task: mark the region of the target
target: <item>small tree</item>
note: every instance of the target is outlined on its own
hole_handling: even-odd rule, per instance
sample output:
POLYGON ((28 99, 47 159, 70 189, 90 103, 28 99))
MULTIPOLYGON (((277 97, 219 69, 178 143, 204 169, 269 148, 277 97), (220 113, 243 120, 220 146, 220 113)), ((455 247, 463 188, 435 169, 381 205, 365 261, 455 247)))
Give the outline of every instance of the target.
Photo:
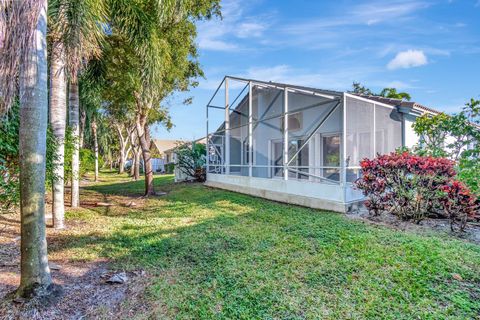
POLYGON ((206 148, 205 144, 197 143, 193 142, 192 144, 185 144, 178 147, 176 151, 177 157, 177 166, 180 171, 189 177, 196 181, 200 182, 204 182, 206 179, 206 172, 205 168, 206 160, 206 148))
POLYGON ((420 143, 416 148, 415 153, 422 155, 427 155, 435 157, 448 157, 456 162, 456 168, 459 179, 466 183, 471 191, 478 194, 480 190, 480 115, 479 111, 480 105, 480 101, 472 99, 464 108, 461 113, 450 115, 445 114, 431 115, 424 115, 416 119, 412 129, 421 137, 420 143))

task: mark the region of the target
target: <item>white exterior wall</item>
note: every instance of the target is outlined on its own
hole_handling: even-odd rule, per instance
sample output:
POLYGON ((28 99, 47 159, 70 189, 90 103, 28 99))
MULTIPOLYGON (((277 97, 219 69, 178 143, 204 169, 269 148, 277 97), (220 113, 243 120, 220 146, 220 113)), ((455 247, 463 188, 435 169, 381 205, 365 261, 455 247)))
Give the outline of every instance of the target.
POLYGON ((268 179, 230 175, 214 174, 208 173, 206 185, 220 188, 282 202, 300 205, 315 208, 340 212, 347 212, 347 207, 343 200, 343 191, 342 186, 334 184, 323 184, 305 181, 288 180, 278 179, 268 179))
POLYGON ((416 145, 417 145, 419 141, 419 137, 414 131, 412 126, 415 121, 416 117, 411 115, 405 114, 404 117, 404 146, 411 148, 416 145))

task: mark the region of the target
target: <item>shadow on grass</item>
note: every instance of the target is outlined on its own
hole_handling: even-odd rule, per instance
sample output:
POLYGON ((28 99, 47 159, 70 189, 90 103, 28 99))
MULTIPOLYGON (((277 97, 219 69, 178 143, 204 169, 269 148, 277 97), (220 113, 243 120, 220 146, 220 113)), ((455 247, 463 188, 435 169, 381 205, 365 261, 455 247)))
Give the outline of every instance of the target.
MULTIPOLYGON (((111 195, 134 196, 141 196, 144 194, 145 186, 145 181, 142 179, 135 181, 135 180, 123 182, 108 181, 98 184, 83 187, 84 190, 94 191, 102 194, 111 195)), ((174 179, 172 175, 167 175, 163 176, 154 176, 154 184, 156 191, 160 191, 166 185, 172 184, 174 179)))
MULTIPOLYGON (((468 318, 480 312, 480 270, 477 262, 480 258, 480 249, 476 246, 434 237, 423 237, 370 226, 345 219, 341 215, 277 203, 240 194, 207 188, 197 184, 171 185, 171 177, 156 177, 155 185, 170 193, 166 196, 150 198, 147 207, 132 209, 97 223, 111 223, 108 231, 92 231, 86 234, 64 236, 59 234, 49 240, 49 251, 56 252, 65 250, 92 251, 97 255, 109 259, 115 267, 128 269, 147 268, 155 275, 148 292, 160 307, 155 310, 165 317, 208 319, 217 317, 234 318, 391 318, 400 314, 406 317, 441 317, 448 315, 468 318), (465 280, 462 288, 450 278, 452 272, 462 274, 465 280)), ((84 189, 104 195, 129 195, 141 193, 143 180, 88 187, 84 189)))

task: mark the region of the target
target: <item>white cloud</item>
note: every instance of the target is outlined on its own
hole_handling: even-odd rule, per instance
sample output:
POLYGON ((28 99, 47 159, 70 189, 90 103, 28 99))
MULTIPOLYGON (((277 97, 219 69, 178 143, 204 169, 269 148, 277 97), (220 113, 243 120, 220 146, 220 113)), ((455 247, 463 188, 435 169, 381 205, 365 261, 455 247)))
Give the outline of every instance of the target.
POLYGON ((408 50, 400 52, 388 63, 387 67, 389 70, 393 70, 401 68, 409 68, 421 66, 427 64, 428 62, 427 58, 425 54, 422 50, 408 50))
POLYGON ((245 11, 249 6, 242 2, 234 1, 229 0, 222 3, 222 20, 216 19, 209 21, 203 21, 198 24, 198 44, 201 49, 216 51, 237 51, 242 49, 239 39, 253 38, 257 38, 261 37, 268 26, 265 21, 269 20, 264 17, 258 16, 249 16, 245 11))
POLYGON ((240 24, 236 33, 236 36, 240 38, 254 37, 258 37, 262 36, 265 29, 266 29, 266 25, 254 22, 246 22, 240 24))
POLYGON ((422 1, 392 1, 388 2, 382 1, 376 1, 366 4, 362 4, 351 7, 332 17, 326 18, 322 18, 304 22, 289 24, 282 29, 292 34, 301 34, 310 33, 314 30, 339 27, 343 26, 362 25, 370 26, 378 23, 395 21, 396 23, 400 19, 405 19, 410 18, 412 14, 419 10, 426 8, 429 4, 422 1))

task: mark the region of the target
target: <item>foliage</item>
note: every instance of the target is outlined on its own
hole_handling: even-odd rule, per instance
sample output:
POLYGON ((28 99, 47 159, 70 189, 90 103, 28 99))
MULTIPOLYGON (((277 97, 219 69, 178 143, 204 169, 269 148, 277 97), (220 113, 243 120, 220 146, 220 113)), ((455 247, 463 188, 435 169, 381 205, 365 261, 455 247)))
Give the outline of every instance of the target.
MULTIPOLYGON (((19 203, 20 198, 19 179, 19 107, 18 100, 16 100, 9 111, 0 122, 0 211, 10 210, 16 207, 19 203)), ((47 133, 46 168, 46 187, 49 188, 55 178, 54 171, 55 147, 57 142, 49 126, 47 133)))
MULTIPOLYGON (((172 319, 414 319, 475 319, 480 311, 480 247, 464 240, 456 240, 450 235, 433 231, 417 233, 363 223, 335 213, 283 204, 229 191, 205 187, 200 184, 173 184, 173 176, 154 176, 155 188, 167 192, 165 196, 152 198, 134 208, 119 205, 106 208, 90 206, 67 213, 70 227, 61 238, 52 237, 49 252, 52 259, 77 261, 87 265, 108 259, 116 269, 130 271, 145 270, 149 277, 137 299, 126 301, 125 312, 137 309, 137 318, 172 319), (461 280, 454 279, 455 274, 461 275, 461 280)), ((107 198, 124 204, 143 194, 144 180, 133 181, 126 175, 101 173, 101 183, 83 187, 82 194, 92 202, 104 202, 107 198)))
POLYGON ((456 161, 458 176, 463 182, 467 184, 471 191, 480 194, 480 127, 479 107, 480 101, 472 99, 460 113, 451 115, 442 114, 434 115, 427 114, 417 118, 413 126, 414 130, 421 138, 420 144, 416 147, 415 153, 422 155, 428 155, 436 157, 447 157, 456 161))
MULTIPOLYGON (((65 138, 65 149, 64 172, 64 178, 65 182, 71 181, 72 175, 72 159, 74 147, 74 139, 71 128, 67 128, 65 138)), ((89 149, 84 148, 80 148, 79 152, 80 160, 80 164, 79 173, 80 177, 85 176, 89 172, 93 172, 95 169, 95 156, 94 152, 89 149)), ((103 164, 103 158, 99 157, 99 166, 101 167, 103 164)))
POLYGON ((451 180, 441 188, 442 195, 440 201, 443 206, 446 217, 452 222, 451 227, 453 232, 453 222, 458 222, 461 230, 464 229, 468 218, 475 218, 480 219, 480 214, 478 214, 479 206, 476 202, 476 198, 461 181, 451 180))
POLYGON ((0 123, 0 211, 8 210, 19 203, 19 171, 18 146, 19 142, 18 138, 19 126, 18 102, 13 104, 13 105, 8 114, 4 116, 4 117, 0 123))
POLYGON ((385 88, 377 95, 380 96, 385 97, 387 98, 405 100, 410 101, 411 99, 411 95, 405 92, 397 92, 397 89, 393 88, 385 88))
POLYGON ((80 1, 64 0, 48 0, 48 37, 53 46, 60 42, 63 43, 65 50, 65 66, 66 72, 70 79, 76 80, 78 73, 84 66, 85 62, 93 58, 101 56, 101 44, 105 35, 105 25, 107 21, 107 9, 105 0, 84 0, 80 1))
POLYGON ((405 92, 398 92, 396 88, 386 88, 382 89, 380 93, 376 93, 361 84, 362 83, 357 82, 353 82, 352 86, 352 90, 350 92, 357 94, 366 95, 379 96, 393 99, 397 99, 411 101, 411 95, 405 92))
MULTIPOLYGON (((373 215, 377 215, 383 211, 387 211, 405 220, 412 220, 418 222, 430 215, 441 215, 442 207, 452 226, 457 221, 466 221, 467 217, 472 217, 471 203, 475 201, 475 197, 469 193, 467 188, 454 179, 456 175, 453 161, 444 158, 424 157, 406 152, 402 153, 392 153, 388 155, 380 155, 373 160, 365 159, 361 161, 363 175, 356 183, 356 187, 360 189, 367 198, 365 205, 373 215), (460 198, 450 198, 456 195, 461 196, 460 198)), ((461 222, 460 226, 462 230, 465 225, 461 222)))
POLYGON ((168 174, 173 174, 174 172, 175 164, 173 163, 169 163, 165 164, 165 173, 168 174))
POLYGON ((353 82, 352 87, 353 90, 351 92, 358 94, 369 95, 373 95, 373 92, 368 88, 362 85, 361 83, 357 82, 353 82))
POLYGON ((206 148, 205 144, 198 143, 192 142, 194 143, 181 145, 176 149, 177 159, 177 166, 180 171, 189 177, 193 178, 196 181, 203 182, 206 178, 206 171, 205 167, 206 161, 206 148))

